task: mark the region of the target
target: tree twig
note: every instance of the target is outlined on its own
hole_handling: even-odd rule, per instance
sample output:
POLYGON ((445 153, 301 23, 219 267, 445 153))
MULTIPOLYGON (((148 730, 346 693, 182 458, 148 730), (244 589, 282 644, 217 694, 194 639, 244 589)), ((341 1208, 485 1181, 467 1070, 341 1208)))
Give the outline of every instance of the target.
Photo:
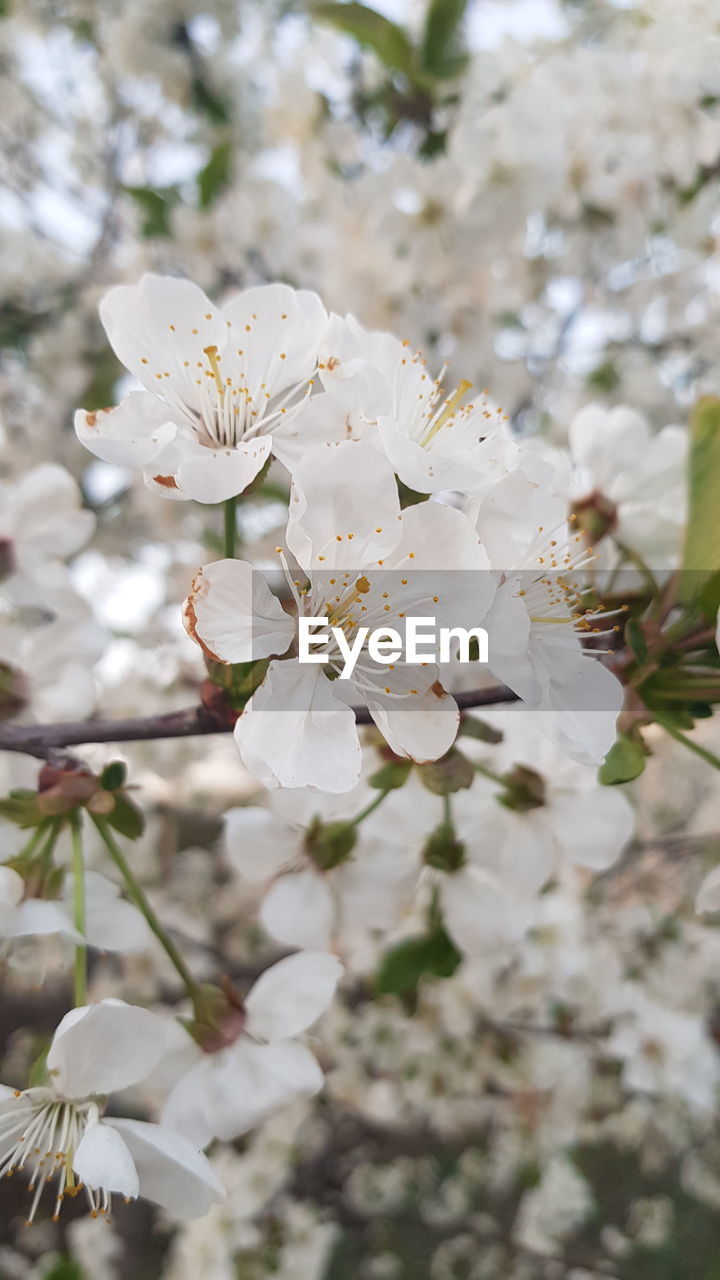
MULTIPOLYGON (((44 760, 55 759, 62 749, 83 744, 157 740, 228 733, 232 727, 227 720, 202 706, 196 706, 160 715, 116 720, 101 719, 40 725, 0 724, 0 751, 23 753, 44 760)), ((518 701, 517 695, 504 685, 454 694, 458 707, 465 709, 518 701)), ((354 708, 357 724, 369 724, 373 721, 367 707, 354 708)))

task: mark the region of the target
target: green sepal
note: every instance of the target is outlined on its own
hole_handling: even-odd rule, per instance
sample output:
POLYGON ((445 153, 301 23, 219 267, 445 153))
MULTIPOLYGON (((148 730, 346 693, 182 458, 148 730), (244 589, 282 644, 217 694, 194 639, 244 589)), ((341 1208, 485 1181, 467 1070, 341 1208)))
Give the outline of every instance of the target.
POLYGON ((306 831, 304 843, 305 852, 319 870, 327 871, 349 860, 357 840, 357 830, 351 823, 340 821, 324 823, 318 818, 314 818, 306 831))
POLYGON ((125 785, 127 777, 127 767, 124 761, 113 761, 104 767, 99 777, 100 786, 105 790, 112 792, 117 791, 125 785))
POLYGON ((647 751, 640 736, 621 734, 606 756, 598 772, 599 782, 608 786, 621 784, 632 780, 642 774, 646 765, 647 751))
POLYGON ((416 766, 419 779, 426 788, 434 794, 445 796, 471 787, 475 777, 475 771, 471 762, 453 746, 445 755, 438 760, 416 766))
POLYGON ((398 789, 405 785, 413 769, 413 762, 409 760, 395 759, 388 762, 369 777, 368 784, 372 787, 381 791, 388 791, 398 789))
POLYGON ((115 805, 111 812, 103 816, 108 825, 129 840, 138 840, 145 830, 145 819, 141 810, 123 794, 116 794, 115 799, 115 805))
POLYGON ((449 873, 459 870, 465 864, 465 845, 457 839, 452 824, 443 822, 431 832, 426 841, 423 850, 423 859, 425 864, 439 870, 449 873))

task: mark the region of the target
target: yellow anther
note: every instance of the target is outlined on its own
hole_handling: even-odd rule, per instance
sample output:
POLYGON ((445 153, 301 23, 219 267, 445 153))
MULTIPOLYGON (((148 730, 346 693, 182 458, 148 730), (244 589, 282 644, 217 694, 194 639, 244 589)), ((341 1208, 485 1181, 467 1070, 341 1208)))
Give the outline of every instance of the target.
POLYGON ((218 391, 222 394, 224 389, 222 378, 219 367, 219 360, 218 349, 216 345, 212 345, 203 349, 211 368, 212 374, 215 380, 218 391))

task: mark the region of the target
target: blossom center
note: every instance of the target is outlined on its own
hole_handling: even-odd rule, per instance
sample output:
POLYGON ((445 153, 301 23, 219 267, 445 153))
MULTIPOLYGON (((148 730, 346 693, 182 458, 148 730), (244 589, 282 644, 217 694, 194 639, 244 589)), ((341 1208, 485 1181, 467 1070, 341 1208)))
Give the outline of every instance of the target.
POLYGON ((85 1190, 92 1217, 110 1211, 110 1194, 105 1190, 94 1190, 77 1180, 73 1167, 75 1152, 87 1128, 99 1118, 98 1105, 92 1101, 74 1102, 58 1099, 50 1090, 42 1088, 15 1094, 18 1109, 15 1115, 11 1098, 0 1113, 0 1147, 4 1154, 0 1167, 0 1176, 11 1177, 17 1170, 30 1172, 29 1187, 33 1199, 26 1223, 33 1221, 45 1187, 50 1183, 55 1184, 55 1204, 52 1220, 57 1222, 64 1199, 85 1190))

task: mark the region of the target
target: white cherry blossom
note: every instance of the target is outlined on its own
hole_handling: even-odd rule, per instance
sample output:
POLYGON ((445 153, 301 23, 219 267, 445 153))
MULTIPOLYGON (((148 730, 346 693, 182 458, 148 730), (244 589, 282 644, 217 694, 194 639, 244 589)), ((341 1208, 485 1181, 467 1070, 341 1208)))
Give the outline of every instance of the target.
MULTIPOLYGON (((82 508, 80 488, 65 467, 50 462, 29 471, 15 483, 0 482, 0 547, 5 544, 2 554, 8 561, 9 571, 37 582, 50 583, 57 580, 59 562, 71 556, 86 543, 94 531, 96 520, 94 513, 82 508)), ((18 584, 5 581, 2 589, 13 594, 18 584)))
MULTIPOLYGON (((250 990, 237 1023, 228 1031, 228 1046, 209 1054, 191 1045, 196 1061, 172 1086, 162 1111, 162 1123, 184 1134, 196 1147, 204 1147, 215 1137, 227 1140, 240 1136, 278 1108, 295 1099, 312 1096, 323 1087, 323 1073, 313 1054, 297 1037, 310 1027, 329 1006, 343 969, 339 961, 331 954, 308 951, 283 959, 264 972, 250 990)), ((184 1067, 189 1052, 186 1045, 178 1053, 184 1067)))
MULTIPOLYGON (((599 764, 614 741, 616 721, 624 698, 621 684, 593 653, 582 646, 581 637, 605 632, 604 620, 584 610, 582 602, 583 568, 593 561, 582 536, 568 524, 564 499, 538 485, 520 468, 495 486, 479 505, 477 527, 494 569, 501 575, 497 594, 487 619, 491 671, 534 709, 547 732, 575 759, 586 764, 599 764)), ((614 616, 609 626, 620 625, 614 616)))
POLYGON ((266 887, 258 919, 270 936, 287 946, 345 950, 356 931, 385 931, 394 925, 403 906, 410 900, 417 877, 419 853, 425 833, 411 832, 400 846, 384 838, 382 829, 372 833, 362 822, 356 830, 356 842, 348 855, 327 867, 319 864, 313 852, 312 831, 314 822, 335 823, 352 818, 379 793, 362 784, 351 792, 328 796, 309 791, 273 791, 268 794, 266 809, 254 805, 232 808, 225 813, 225 848, 229 862, 247 881, 266 887))
POLYGON ((75 424, 79 439, 100 459, 142 471, 147 484, 166 497, 194 499, 205 503, 221 502, 244 491, 273 453, 289 463, 309 442, 327 438, 306 425, 300 438, 293 418, 310 389, 317 364, 318 346, 328 318, 317 295, 281 284, 259 286, 235 295, 218 308, 210 302, 200 288, 189 281, 148 274, 136 285, 115 287, 103 299, 99 312, 115 354, 146 390, 133 392, 116 408, 102 412, 77 411, 75 424))
POLYGON ((139 1120, 102 1116, 107 1095, 143 1080, 157 1065, 165 1050, 165 1022, 152 1012, 112 998, 71 1010, 57 1026, 47 1057, 48 1084, 19 1091, 0 1085, 0 1173, 29 1172, 32 1198, 28 1219, 33 1220, 45 1187, 52 1185, 55 1197, 54 1217, 58 1217, 63 1200, 84 1190, 92 1214, 110 1212, 112 1194, 149 1198, 180 1218, 204 1214, 212 1203, 222 1199, 223 1191, 205 1157, 189 1141, 164 1126, 139 1120))
POLYGON ((419 493, 432 493, 453 489, 477 493, 485 491, 516 465, 518 449, 509 434, 504 413, 490 404, 485 393, 472 393, 472 384, 464 380, 450 394, 444 394, 439 379, 434 381, 421 354, 388 333, 366 331, 351 315, 343 319, 333 314, 320 347, 319 375, 328 395, 303 407, 303 417, 311 420, 317 411, 329 424, 340 419, 353 436, 366 438, 382 449, 403 483, 419 493))
POLYGON ((88 945, 104 951, 132 952, 146 949, 152 943, 152 936, 144 918, 135 906, 121 898, 119 886, 100 873, 87 869, 85 873, 85 930, 80 935, 73 924, 73 875, 67 874, 60 898, 27 897, 24 878, 10 866, 0 866, 0 937, 9 940, 23 937, 60 934, 75 942, 85 939, 88 945))
POLYGON ((644 416, 630 407, 619 405, 608 410, 597 403, 583 408, 569 425, 569 440, 576 471, 573 477, 573 493, 582 500, 597 492, 614 508, 614 533, 618 540, 638 554, 652 567, 666 569, 675 566, 680 550, 687 511, 685 467, 688 447, 688 434, 685 428, 669 425, 654 434, 644 416))
POLYGON ((301 664, 293 654, 299 616, 326 617, 350 638, 360 625, 393 627, 404 633, 406 616, 434 616, 436 626, 481 624, 495 590, 486 555, 468 519, 460 512, 430 501, 401 512, 393 474, 384 458, 366 442, 349 442, 313 449, 295 470, 286 540, 306 578, 298 588, 288 574, 296 616, 286 613, 258 573, 246 562, 225 560, 208 565, 197 575, 185 611, 187 631, 217 660, 233 664, 271 656, 265 678, 236 723, 235 738, 247 768, 265 785, 312 786, 331 791, 350 790, 360 775, 361 757, 351 700, 364 702, 394 752, 418 760, 436 759, 450 747, 458 727, 457 706, 439 684, 436 664, 382 666, 369 660, 365 647, 350 680, 330 679, 342 669, 341 655, 333 641, 326 666, 301 664))

